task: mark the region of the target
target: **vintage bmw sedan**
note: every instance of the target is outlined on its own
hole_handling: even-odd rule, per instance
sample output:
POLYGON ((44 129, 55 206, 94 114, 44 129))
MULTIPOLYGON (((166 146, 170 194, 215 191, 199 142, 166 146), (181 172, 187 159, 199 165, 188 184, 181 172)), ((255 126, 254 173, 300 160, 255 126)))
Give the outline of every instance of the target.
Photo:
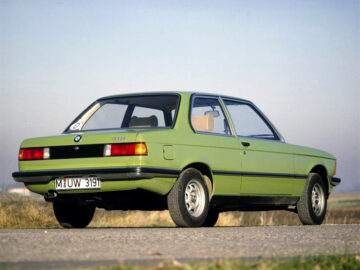
POLYGON ((92 220, 96 207, 112 210, 157 210, 168 209, 174 222, 182 227, 214 226, 221 212, 236 210, 270 210, 281 209, 296 212, 303 224, 321 224, 325 217, 328 197, 333 187, 340 183, 340 179, 334 176, 336 172, 336 161, 334 156, 320 150, 287 144, 277 130, 259 109, 251 101, 218 95, 181 92, 162 92, 112 96, 98 99, 79 115, 59 136, 28 139, 22 142, 19 153, 19 171, 12 174, 17 182, 23 182, 29 190, 44 195, 45 200, 52 202, 55 215, 60 224, 67 228, 85 228, 92 220))

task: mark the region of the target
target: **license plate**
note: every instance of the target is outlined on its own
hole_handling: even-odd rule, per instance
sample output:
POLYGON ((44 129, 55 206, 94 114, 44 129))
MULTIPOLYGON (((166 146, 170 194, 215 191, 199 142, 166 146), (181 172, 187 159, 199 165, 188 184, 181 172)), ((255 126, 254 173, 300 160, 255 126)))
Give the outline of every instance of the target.
POLYGON ((55 189, 58 190, 67 190, 86 189, 100 189, 101 187, 101 183, 100 178, 96 177, 87 177, 83 178, 59 178, 55 179, 55 189))

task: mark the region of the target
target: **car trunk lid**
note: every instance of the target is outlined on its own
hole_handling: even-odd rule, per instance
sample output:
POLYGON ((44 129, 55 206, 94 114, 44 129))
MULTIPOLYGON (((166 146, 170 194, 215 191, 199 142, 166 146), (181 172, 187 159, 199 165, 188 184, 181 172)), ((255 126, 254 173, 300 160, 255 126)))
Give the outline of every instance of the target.
POLYGON ((134 131, 125 130, 118 132, 84 132, 65 134, 57 136, 28 139, 21 144, 21 148, 49 148, 50 156, 48 159, 39 160, 19 161, 19 168, 21 171, 36 170, 62 169, 77 168, 86 168, 124 166, 131 166, 134 161, 134 156, 129 156, 108 158, 104 156, 105 145, 117 143, 134 143, 137 139, 138 130, 134 131))

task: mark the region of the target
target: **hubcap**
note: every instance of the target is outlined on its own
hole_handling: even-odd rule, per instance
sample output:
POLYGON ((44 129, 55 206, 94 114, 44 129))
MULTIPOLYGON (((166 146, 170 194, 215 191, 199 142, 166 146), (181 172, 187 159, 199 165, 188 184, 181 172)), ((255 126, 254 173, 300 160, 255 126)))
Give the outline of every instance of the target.
POLYGON ((314 213, 318 216, 320 216, 322 213, 324 209, 325 202, 325 198, 324 193, 320 185, 316 184, 315 184, 312 190, 312 206, 314 213))
POLYGON ((186 187, 185 192, 185 204, 188 212, 191 216, 196 217, 200 216, 203 212, 205 207, 205 192, 202 186, 198 180, 193 179, 189 181, 186 187))

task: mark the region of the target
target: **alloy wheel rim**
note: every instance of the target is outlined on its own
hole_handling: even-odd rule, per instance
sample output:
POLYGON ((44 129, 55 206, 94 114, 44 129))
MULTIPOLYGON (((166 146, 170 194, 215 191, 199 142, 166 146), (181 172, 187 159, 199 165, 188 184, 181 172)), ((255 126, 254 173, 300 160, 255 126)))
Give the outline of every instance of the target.
POLYGON ((314 211, 315 215, 320 216, 322 213, 324 209, 325 202, 324 193, 320 185, 319 184, 315 184, 312 190, 312 203, 313 213, 314 211))
POLYGON ((194 217, 198 217, 203 213, 205 206, 205 192, 203 187, 198 180, 193 179, 189 181, 185 189, 185 202, 186 208, 189 214, 194 217))

